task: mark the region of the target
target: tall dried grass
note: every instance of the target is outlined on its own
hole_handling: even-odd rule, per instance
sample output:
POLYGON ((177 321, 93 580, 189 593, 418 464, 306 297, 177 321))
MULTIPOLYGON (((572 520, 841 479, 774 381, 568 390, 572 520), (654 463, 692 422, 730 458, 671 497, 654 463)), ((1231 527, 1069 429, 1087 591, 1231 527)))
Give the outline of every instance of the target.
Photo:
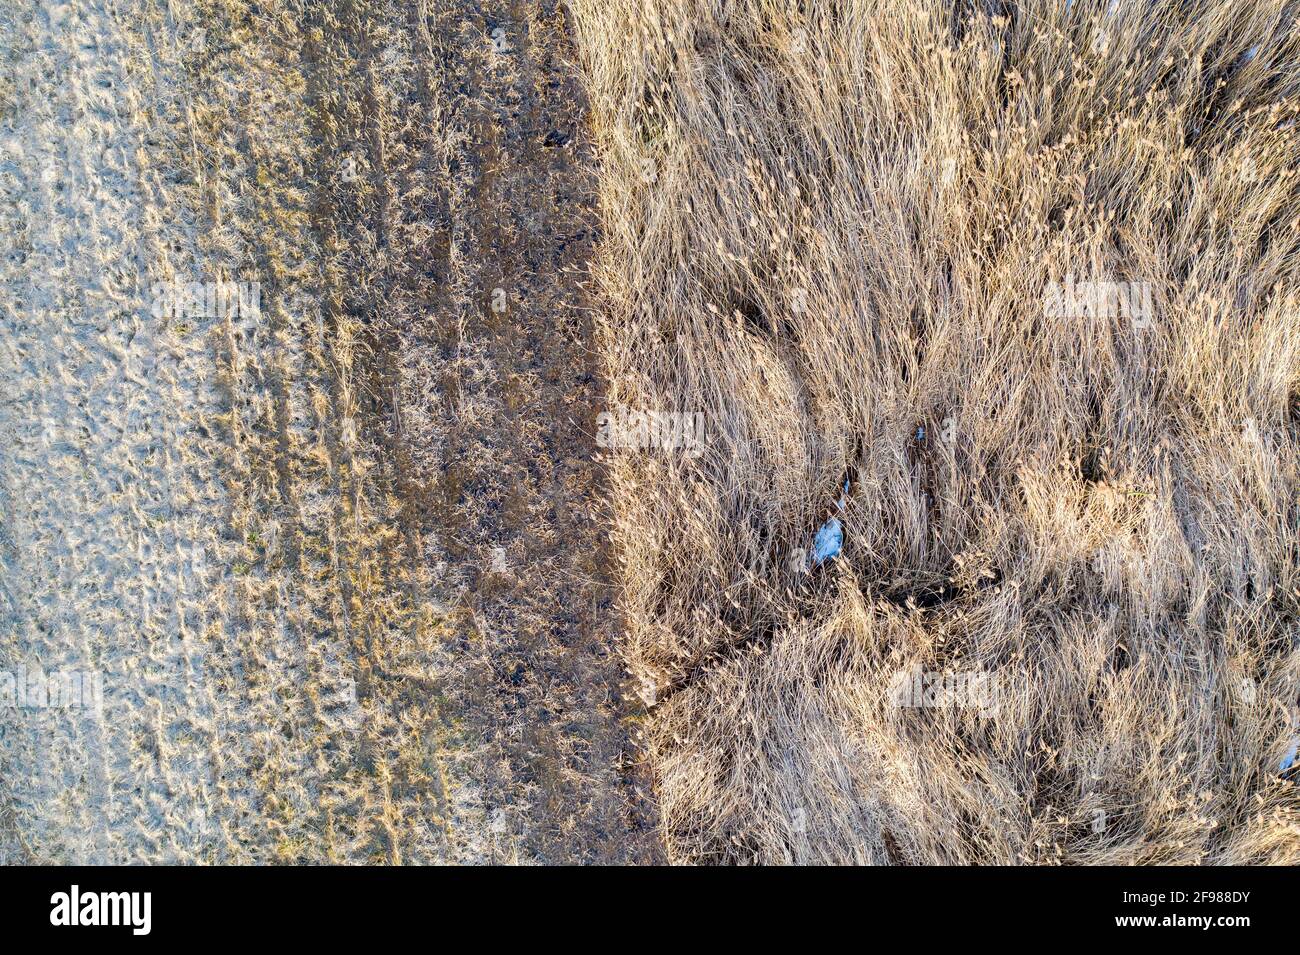
POLYGON ((1294 863, 1300 860, 1300 789, 1277 773, 1294 731, 1300 658, 1300 323, 1297 319, 1300 38, 1292 2, 1004 3, 576 0, 572 6, 602 153, 603 250, 595 265, 611 403, 707 414, 705 453, 619 452, 610 461, 630 674, 651 704, 646 730, 669 856, 676 861, 968 863, 1294 863), (1072 274, 1076 279, 1150 283, 1150 325, 1116 313, 1046 315, 1044 289, 1072 274), (897 705, 899 673, 992 673, 998 707, 897 705), (832 564, 801 574, 792 559, 828 514, 847 475, 846 548, 832 564))

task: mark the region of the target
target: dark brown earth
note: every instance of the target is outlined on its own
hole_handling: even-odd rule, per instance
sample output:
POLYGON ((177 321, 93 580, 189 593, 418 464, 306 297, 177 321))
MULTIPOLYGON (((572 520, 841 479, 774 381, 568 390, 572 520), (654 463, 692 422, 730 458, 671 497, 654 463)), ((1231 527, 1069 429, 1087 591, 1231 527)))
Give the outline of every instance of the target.
MULTIPOLYGON (((601 401, 589 316, 581 285, 596 235, 592 149, 586 133, 585 104, 558 4, 462 5, 441 8, 428 29, 448 45, 433 56, 444 125, 446 191, 434 212, 458 243, 463 269, 447 268, 439 244, 429 249, 440 313, 451 321, 412 322, 397 333, 401 356, 437 355, 444 392, 439 410, 449 421, 442 473, 414 464, 411 479, 433 493, 410 495, 422 535, 440 537, 448 565, 466 570, 457 645, 469 660, 459 710, 500 752, 484 777, 489 806, 504 808, 530 854, 548 861, 630 862, 654 856, 653 828, 627 737, 607 550, 597 502, 604 500, 592 436, 601 401), (498 46, 483 41, 500 29, 498 46)), ((407 381, 418 380, 424 368, 408 359, 403 367, 407 381)))

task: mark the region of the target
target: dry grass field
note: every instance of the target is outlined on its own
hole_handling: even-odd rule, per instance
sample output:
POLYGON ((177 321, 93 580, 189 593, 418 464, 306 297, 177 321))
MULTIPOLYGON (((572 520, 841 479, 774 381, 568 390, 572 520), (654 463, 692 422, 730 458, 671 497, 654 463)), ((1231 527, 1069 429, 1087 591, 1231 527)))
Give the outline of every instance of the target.
POLYGON ((1300 320, 1298 316, 1300 36, 1294 5, 1269 2, 961 4, 911 1, 824 3, 575 0, 573 8, 602 158, 600 193, 606 236, 596 264, 610 402, 705 415, 703 454, 617 455, 610 466, 629 667, 654 704, 646 729, 668 858, 681 862, 1047 863, 1294 863, 1300 860, 1300 790, 1278 774, 1294 732, 1300 645, 1300 320), (901 706, 899 689, 931 674, 984 674, 989 698, 901 706), (849 479, 842 553, 810 571, 799 558, 849 479), (1063 309, 1044 292, 1073 274, 1075 282, 1146 283, 1151 305, 1078 293, 1063 309))
POLYGON ((1300 9, 1290 2, 819 0, 13 0, 0 20, 0 863, 447 863, 1300 864, 1300 790, 1292 764, 1300 716, 1300 9), (104 688, 94 706, 14 705, 3 697, 7 673, 93 672, 104 688), (244 282, 245 304, 232 310, 170 294, 244 282), (833 517, 843 545, 821 560, 815 535, 833 517))

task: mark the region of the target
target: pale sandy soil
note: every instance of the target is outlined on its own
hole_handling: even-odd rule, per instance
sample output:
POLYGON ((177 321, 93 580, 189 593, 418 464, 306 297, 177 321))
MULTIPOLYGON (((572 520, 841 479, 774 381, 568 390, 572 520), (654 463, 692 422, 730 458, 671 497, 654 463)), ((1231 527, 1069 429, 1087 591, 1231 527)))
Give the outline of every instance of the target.
POLYGON ((106 687, 102 709, 5 711, 2 770, 23 841, 41 861, 123 861, 142 858, 195 858, 212 841, 218 807, 213 758, 222 733, 207 672, 208 631, 227 626, 230 604, 212 598, 222 576, 220 535, 226 509, 218 463, 201 438, 204 420, 217 410, 213 357, 195 340, 180 340, 148 316, 147 288, 188 257, 187 224, 161 215, 163 195, 138 107, 141 89, 126 67, 131 43, 105 8, 26 5, 5 14, 8 82, 3 123, 3 345, 0 368, 4 397, 0 421, 3 528, 4 661, 7 668, 100 671, 106 687))

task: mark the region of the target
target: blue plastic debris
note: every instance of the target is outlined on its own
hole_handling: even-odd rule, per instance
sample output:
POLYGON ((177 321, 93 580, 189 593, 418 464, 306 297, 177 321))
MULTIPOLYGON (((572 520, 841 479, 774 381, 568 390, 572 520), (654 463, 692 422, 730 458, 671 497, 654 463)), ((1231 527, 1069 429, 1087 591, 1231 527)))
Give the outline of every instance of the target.
POLYGON ((841 550, 843 542, 843 526, 837 517, 832 516, 824 523, 815 536, 811 558, 811 565, 816 566, 835 557, 841 550))
POLYGON ((1280 765, 1280 772, 1285 773, 1297 765, 1297 756, 1300 751, 1300 737, 1296 737, 1292 742, 1280 765))
POLYGON ((924 425, 918 425, 915 434, 915 440, 917 444, 924 443, 926 435, 926 430, 924 425))
MULTIPOLYGON (((844 537, 843 525, 837 516, 832 515, 817 532, 814 539, 812 553, 809 559, 809 567, 815 567, 835 557, 842 549, 844 537)), ((846 505, 850 481, 846 480, 843 487, 842 494, 837 504, 837 510, 842 511, 846 505)))

